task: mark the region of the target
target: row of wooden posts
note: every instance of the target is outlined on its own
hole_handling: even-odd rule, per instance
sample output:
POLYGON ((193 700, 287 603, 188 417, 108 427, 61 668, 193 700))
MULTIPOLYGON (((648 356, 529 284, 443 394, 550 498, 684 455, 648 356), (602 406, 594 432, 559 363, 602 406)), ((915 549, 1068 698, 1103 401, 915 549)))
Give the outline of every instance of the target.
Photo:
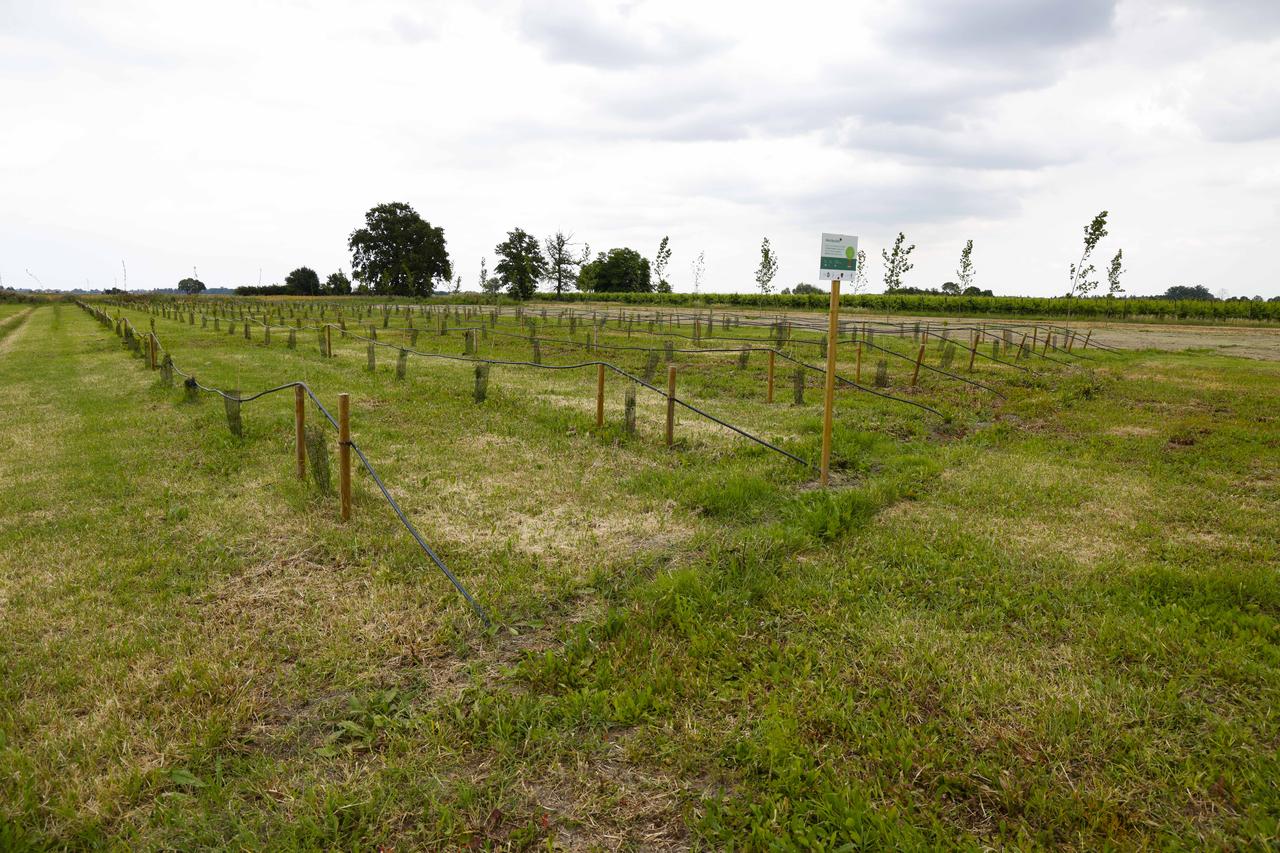
MULTIPOLYGON (((351 516, 351 475, 350 394, 345 392, 338 395, 339 467, 339 494, 341 519, 346 522, 351 516)), ((294 386, 295 459, 297 476, 301 481, 306 479, 307 454, 306 445, 306 391, 301 384, 294 386)), ((159 358, 160 348, 156 334, 153 330, 146 335, 148 368, 153 371, 160 369, 159 358)))
MULTIPOLYGON (((342 518, 346 521, 350 516, 350 469, 349 394, 339 394, 339 489, 342 518)), ((828 346, 824 396, 824 411, 820 478, 822 485, 827 485, 829 478, 829 461, 831 448, 836 346, 828 346)), ((305 392, 301 386, 295 386, 295 439, 297 474, 305 480, 306 470, 305 420, 305 392)), ((667 373, 665 442, 668 447, 674 446, 674 419, 676 403, 676 366, 669 363, 667 373)), ((600 362, 597 367, 596 427, 604 427, 604 401, 606 365, 600 362)), ((838 282, 833 282, 828 340, 835 341, 838 325, 838 282)), ((768 353, 767 401, 772 404, 774 396, 775 352, 771 349, 768 353)), ((153 330, 147 335, 149 367, 153 370, 158 368, 158 340, 153 330)), ((332 345, 332 325, 324 324, 325 355, 335 357, 332 345)), ((634 396, 627 399, 627 425, 629 430, 634 428, 634 396)), ((922 344, 911 384, 916 385, 920 364, 925 348, 922 344)), ((856 371, 860 381, 862 344, 859 340, 856 371)))
MULTIPOLYGON (((824 387, 822 441, 820 464, 820 483, 828 485, 833 422, 833 410, 837 347, 829 344, 825 347, 826 363, 824 387)), ((340 496, 343 520, 350 518, 350 469, 349 394, 339 394, 339 416, 340 496)), ((295 386, 295 416, 298 477, 305 478, 306 453, 304 435, 305 419, 304 392, 301 386, 295 386)), ((676 401, 676 366, 669 363, 667 377, 665 442, 668 447, 674 445, 674 416, 676 401)), ((832 281, 826 342, 838 340, 839 324, 839 281, 832 281)), ((606 366, 599 362, 597 371, 596 426, 601 429, 604 424, 604 398, 606 366)), ((769 349, 766 400, 771 404, 774 398, 775 352, 769 349)), ((148 336, 149 363, 152 370, 157 368, 158 342, 153 330, 148 336)), ((916 387, 927 344, 927 338, 919 347, 911 382, 916 387)), ((971 338, 969 367, 972 371, 978 345, 985 330, 972 332, 971 338)), ((333 357, 331 324, 324 324, 325 355, 333 357)), ((860 339, 857 343, 855 370, 855 382, 861 382, 862 343, 860 339)), ((634 396, 627 400, 627 425, 630 430, 634 424, 634 396)), ((1052 346, 1053 333, 1047 332, 1044 337, 1044 353, 1052 346)), ((1024 332, 1018 351, 1020 356, 1025 348, 1027 336, 1024 332)), ((1069 352, 1075 336, 1071 335, 1065 343, 1069 352)), ((1083 344, 1087 349, 1090 333, 1083 344)), ((1039 341, 1033 338, 1033 351, 1039 341)), ((477 389, 481 381, 477 374, 477 389)))

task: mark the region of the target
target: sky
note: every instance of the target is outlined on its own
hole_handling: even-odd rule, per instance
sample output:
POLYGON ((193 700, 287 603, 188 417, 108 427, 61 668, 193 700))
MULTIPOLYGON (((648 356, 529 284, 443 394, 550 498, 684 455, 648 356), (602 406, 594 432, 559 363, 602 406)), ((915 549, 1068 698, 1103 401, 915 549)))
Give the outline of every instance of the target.
POLYGON ((953 278, 964 241, 973 239, 977 285, 1000 294, 1053 295, 1065 292, 1087 222, 1102 209, 1111 214, 1095 260, 1101 274, 1117 249, 1124 249, 1126 292, 1153 295, 1174 284, 1200 284, 1231 295, 1280 296, 1280 3, 1275 0, 1010 0, 866 2, 517 2, 79 2, 0 0, 0 281, 14 287, 111 287, 171 287, 194 270, 209 287, 278 282, 297 266, 350 271, 347 237, 376 203, 405 201, 444 232, 463 289, 477 289, 480 263, 514 226, 543 237, 562 229, 597 251, 626 246, 652 259, 664 234, 674 251, 668 276, 677 292, 693 290, 692 261, 704 253, 704 291, 751 291, 765 236, 781 259, 775 289, 817 280, 820 234, 856 234, 868 255, 868 292, 883 290, 881 252, 901 230, 916 248, 904 284, 933 288, 953 278))

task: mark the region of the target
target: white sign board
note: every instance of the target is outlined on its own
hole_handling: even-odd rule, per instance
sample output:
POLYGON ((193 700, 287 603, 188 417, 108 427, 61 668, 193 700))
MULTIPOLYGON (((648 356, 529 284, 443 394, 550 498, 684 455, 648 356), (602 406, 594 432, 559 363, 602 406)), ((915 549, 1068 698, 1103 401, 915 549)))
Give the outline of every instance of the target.
POLYGON ((851 280, 856 276, 858 236, 823 233, 821 243, 819 280, 851 280))

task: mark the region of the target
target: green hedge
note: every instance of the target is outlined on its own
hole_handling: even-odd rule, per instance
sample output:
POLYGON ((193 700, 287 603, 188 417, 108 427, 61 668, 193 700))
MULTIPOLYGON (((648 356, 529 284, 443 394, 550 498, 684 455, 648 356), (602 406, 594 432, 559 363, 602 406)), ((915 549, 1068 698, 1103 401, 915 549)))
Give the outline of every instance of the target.
MULTIPOLYGON (((857 294, 841 296, 841 307, 862 309, 875 312, 939 315, 993 315, 1085 318, 1187 320, 1247 320, 1280 322, 1280 302, 1183 300, 1169 300, 1153 298, 1100 298, 910 295, 882 294, 857 294)), ((559 296, 539 293, 539 300, 578 302, 616 302, 621 304, 680 306, 733 306, 764 309, 825 309, 829 301, 827 294, 740 294, 574 293, 559 296)))

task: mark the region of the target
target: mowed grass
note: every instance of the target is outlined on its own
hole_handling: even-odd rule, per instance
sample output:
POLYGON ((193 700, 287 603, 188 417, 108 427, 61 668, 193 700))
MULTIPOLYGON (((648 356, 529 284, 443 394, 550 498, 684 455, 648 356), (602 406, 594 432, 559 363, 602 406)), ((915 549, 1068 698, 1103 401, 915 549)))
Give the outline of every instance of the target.
MULTIPOLYGON (((951 422, 841 393, 837 490, 814 490, 808 469, 682 416, 682 446, 662 448, 656 414, 642 410, 640 437, 620 432, 621 384, 610 382, 609 426, 595 430, 591 379, 495 368, 488 402, 472 402, 470 366, 414 360, 400 383, 384 350, 377 374, 364 372, 362 345, 322 361, 308 332, 290 352, 278 330, 271 346, 160 318, 156 328, 180 365, 208 382, 249 391, 304 377, 325 401, 352 392, 355 435, 424 534, 490 610, 496 627, 486 631, 409 539, 365 476, 357 476, 355 518, 339 523, 334 499, 293 478, 291 394, 244 406, 245 437, 232 438, 217 400, 186 403, 86 314, 68 303, 35 309, 0 338, 5 452, 0 469, 0 849, 722 848, 1117 847, 1269 847, 1280 843, 1280 519, 1280 434, 1274 402, 1280 365, 1197 353, 1131 353, 1037 376, 992 373, 1008 401, 927 380, 913 398, 943 408, 951 422)), ((759 399, 759 365, 736 373, 732 356, 680 365, 696 397, 812 459, 817 441, 818 407, 792 407, 782 373, 775 407, 759 399)), ((151 316, 125 312, 143 330, 151 316)))

